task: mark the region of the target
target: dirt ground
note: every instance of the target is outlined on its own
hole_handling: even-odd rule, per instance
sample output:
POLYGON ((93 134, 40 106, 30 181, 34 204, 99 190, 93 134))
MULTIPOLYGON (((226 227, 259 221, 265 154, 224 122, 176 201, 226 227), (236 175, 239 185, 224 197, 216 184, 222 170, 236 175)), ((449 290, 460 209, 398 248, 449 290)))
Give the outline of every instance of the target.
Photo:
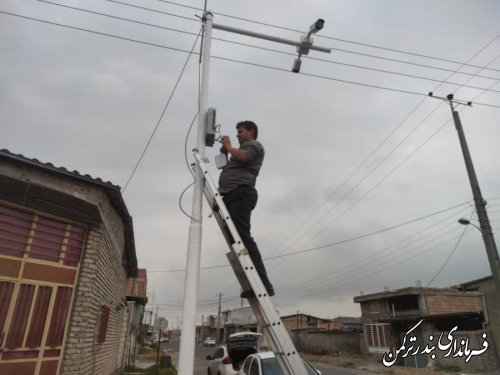
MULTIPOLYGON (((322 355, 300 354, 309 361, 323 363, 341 367, 362 370, 381 374, 394 375, 426 375, 430 374, 451 375, 465 374, 466 373, 457 368, 441 368, 433 367, 420 369, 416 368, 408 368, 400 366, 394 366, 387 368, 383 365, 381 356, 355 355, 344 354, 334 355, 322 355)), ((472 374, 474 373, 468 372, 467 374, 472 374)))

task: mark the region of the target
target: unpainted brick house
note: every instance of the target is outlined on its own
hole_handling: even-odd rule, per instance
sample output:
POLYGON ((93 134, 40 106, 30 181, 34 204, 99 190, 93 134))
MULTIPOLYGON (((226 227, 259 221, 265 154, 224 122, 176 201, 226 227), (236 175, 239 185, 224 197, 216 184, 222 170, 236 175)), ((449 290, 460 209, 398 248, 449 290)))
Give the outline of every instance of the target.
POLYGON ((127 279, 138 275, 132 221, 124 202, 119 187, 107 182, 8 152, 0 149, 0 374, 24 375, 81 374, 120 374, 124 364, 128 318, 126 298, 127 279))
MULTIPOLYGON (((435 288, 409 287, 392 291, 387 291, 354 297, 354 303, 360 303, 362 316, 364 337, 366 348, 369 353, 382 354, 399 349, 402 345, 406 333, 414 327, 418 327, 411 333, 417 336, 416 348, 419 344, 423 349, 428 344, 432 346, 431 338, 436 341, 440 334, 449 332, 456 326, 455 336, 463 338, 469 338, 471 342, 478 344, 483 341, 480 336, 484 333, 485 313, 483 296, 481 293, 460 291, 456 288, 435 288), (421 324, 417 326, 421 319, 421 324)), ((493 348, 481 357, 473 357, 467 364, 462 357, 456 357, 453 362, 442 358, 444 353, 435 352, 437 356, 432 363, 430 354, 412 355, 398 360, 397 364, 412 367, 424 367, 430 364, 438 363, 457 366, 463 369, 486 371, 497 369, 497 363, 495 349, 493 348)))
POLYGON ((320 326, 329 322, 329 319, 325 319, 302 313, 297 314, 282 316, 281 319, 287 330, 291 335, 293 330, 310 329, 320 329, 320 326))
POLYGON ((128 280, 126 297, 129 315, 128 322, 128 327, 126 347, 126 355, 125 362, 126 366, 133 366, 135 362, 138 349, 137 343, 144 343, 147 335, 147 326, 143 324, 145 312, 145 306, 148 302, 147 295, 147 270, 145 269, 139 268, 136 277, 132 277, 128 280))

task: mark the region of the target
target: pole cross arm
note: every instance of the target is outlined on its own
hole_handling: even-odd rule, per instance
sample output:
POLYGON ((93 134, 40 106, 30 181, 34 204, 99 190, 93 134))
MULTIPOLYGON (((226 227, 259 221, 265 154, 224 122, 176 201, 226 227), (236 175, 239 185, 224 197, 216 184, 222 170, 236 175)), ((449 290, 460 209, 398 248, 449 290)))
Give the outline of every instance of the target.
MULTIPOLYGON (((213 28, 216 29, 257 38, 272 41, 279 43, 286 44, 298 47, 303 47, 304 43, 301 41, 297 41, 278 37, 260 33, 255 32, 241 29, 229 26, 213 23, 213 28)), ((309 49, 312 50, 329 53, 331 52, 331 48, 322 47, 318 46, 311 45, 309 49)))

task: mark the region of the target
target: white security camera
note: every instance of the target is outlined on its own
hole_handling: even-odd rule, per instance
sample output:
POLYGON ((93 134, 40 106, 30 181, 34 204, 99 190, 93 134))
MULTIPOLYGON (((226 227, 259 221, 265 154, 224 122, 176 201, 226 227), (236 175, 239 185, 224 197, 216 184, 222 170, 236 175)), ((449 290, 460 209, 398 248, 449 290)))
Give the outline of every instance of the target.
POLYGON ((322 29, 324 25, 324 20, 320 18, 314 23, 310 26, 310 33, 316 33, 322 29))

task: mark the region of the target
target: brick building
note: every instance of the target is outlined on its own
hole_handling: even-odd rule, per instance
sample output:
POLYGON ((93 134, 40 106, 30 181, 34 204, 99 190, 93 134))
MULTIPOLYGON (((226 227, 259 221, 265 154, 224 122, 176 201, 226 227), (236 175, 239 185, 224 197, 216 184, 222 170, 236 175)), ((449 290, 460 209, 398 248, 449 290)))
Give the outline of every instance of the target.
POLYGON ((146 293, 147 291, 147 270, 139 268, 136 277, 130 277, 128 280, 126 296, 128 311, 128 328, 127 335, 125 365, 130 366, 135 364, 135 363, 138 348, 137 343, 145 343, 147 332, 147 326, 143 324, 145 312, 145 306, 148 300, 146 293))
MULTIPOLYGON (((481 337, 484 332, 485 312, 483 301, 483 295, 479 293, 461 291, 456 288, 435 288, 410 287, 401 289, 354 297, 354 303, 360 303, 366 349, 370 353, 384 354, 399 349, 405 344, 409 346, 406 333, 413 329, 412 333, 416 338, 415 347, 435 344, 441 333, 451 332, 455 327, 454 335, 460 338, 459 343, 467 338, 472 342, 482 342, 481 337)), ((437 363, 452 364, 464 369, 487 371, 497 368, 496 352, 494 348, 481 357, 473 357, 467 364, 462 356, 455 358, 451 363, 449 359, 443 360, 444 354, 436 350, 436 358, 432 358, 437 363)), ((424 367, 431 364, 431 355, 418 353, 398 360, 397 364, 413 367, 424 367)))
POLYGON ((282 316, 281 319, 290 335, 294 330, 311 329, 320 329, 321 324, 327 324, 331 320, 321 318, 306 314, 300 313, 297 314, 282 316))
POLYGON ((118 187, 110 183, 48 164, 0 149, 0 297, 3 301, 0 305, 0 373, 22 375, 43 374, 119 374, 124 364, 127 324, 126 286, 128 278, 138 275, 132 221, 118 187))

